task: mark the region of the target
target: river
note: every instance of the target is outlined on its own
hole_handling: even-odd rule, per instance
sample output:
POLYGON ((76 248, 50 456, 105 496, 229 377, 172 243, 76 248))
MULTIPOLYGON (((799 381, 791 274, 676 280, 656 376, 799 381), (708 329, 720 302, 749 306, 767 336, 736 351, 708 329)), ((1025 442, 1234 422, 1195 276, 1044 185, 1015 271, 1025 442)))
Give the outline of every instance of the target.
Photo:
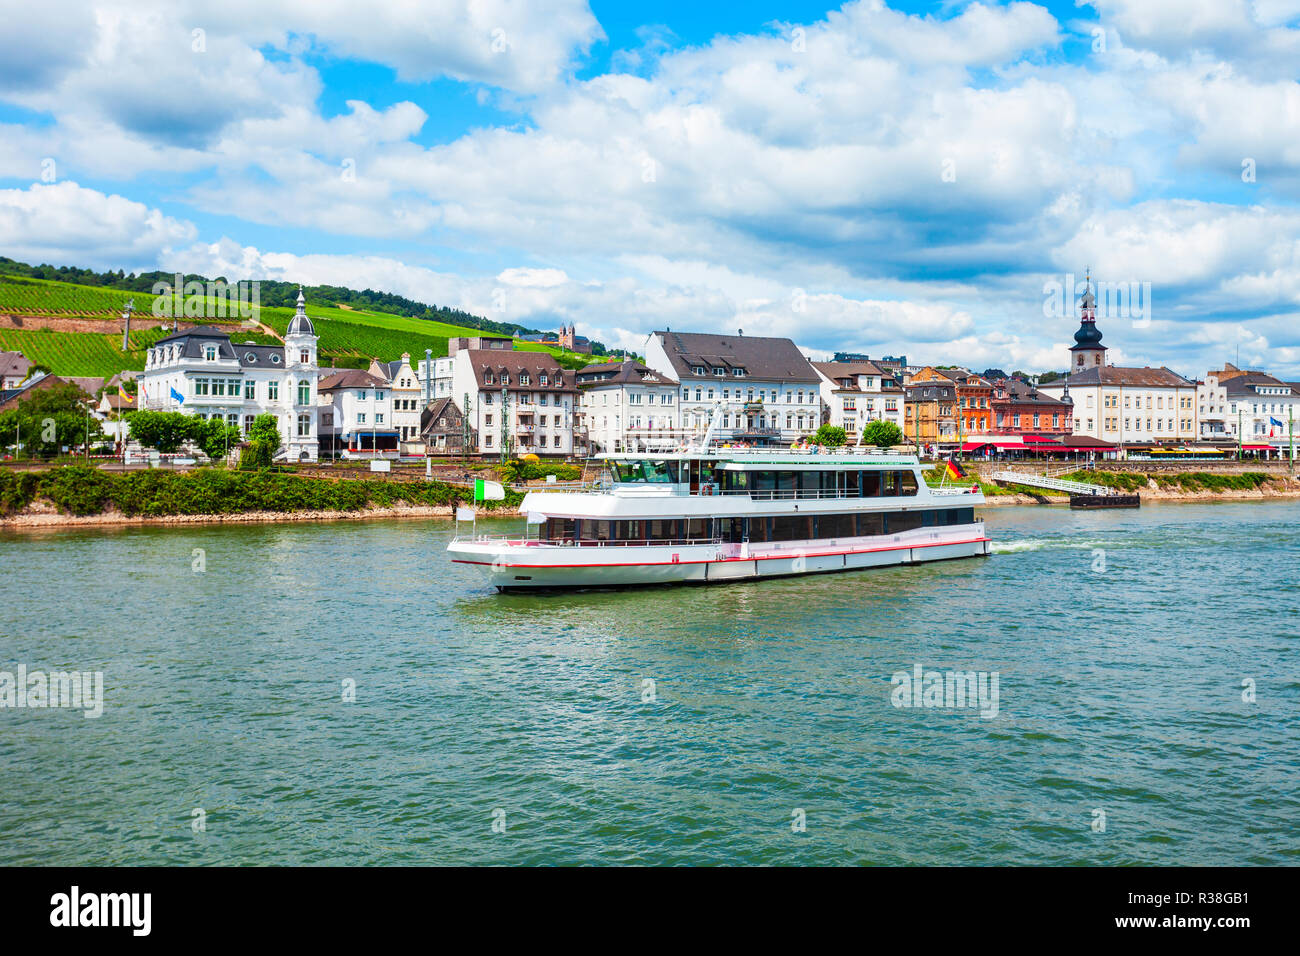
POLYGON ((1148 505, 1137 511, 1075 513, 1059 508, 988 509, 991 558, 722 586, 523 596, 498 594, 444 554, 452 525, 439 520, 78 530, 1 536, 0 670, 103 672, 103 715, 70 708, 0 709, 0 863, 11 864, 1143 864, 1299 863, 1300 652, 1300 502, 1148 505), (900 706, 892 675, 935 670, 997 674, 997 708, 900 706))

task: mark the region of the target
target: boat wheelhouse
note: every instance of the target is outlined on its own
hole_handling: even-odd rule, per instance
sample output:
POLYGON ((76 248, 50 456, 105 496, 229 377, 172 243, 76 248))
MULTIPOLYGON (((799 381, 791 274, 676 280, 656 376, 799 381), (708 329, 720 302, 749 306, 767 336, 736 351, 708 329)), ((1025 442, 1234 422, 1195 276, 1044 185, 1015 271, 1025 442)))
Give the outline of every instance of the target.
POLYGON ((988 555, 991 547, 974 509, 985 501, 977 485, 929 488, 915 456, 850 450, 837 453, 720 447, 660 454, 623 454, 605 456, 606 474, 592 485, 531 490, 522 501, 529 533, 519 537, 483 535, 457 536, 449 547, 454 562, 483 567, 491 584, 502 590, 721 582, 988 555))

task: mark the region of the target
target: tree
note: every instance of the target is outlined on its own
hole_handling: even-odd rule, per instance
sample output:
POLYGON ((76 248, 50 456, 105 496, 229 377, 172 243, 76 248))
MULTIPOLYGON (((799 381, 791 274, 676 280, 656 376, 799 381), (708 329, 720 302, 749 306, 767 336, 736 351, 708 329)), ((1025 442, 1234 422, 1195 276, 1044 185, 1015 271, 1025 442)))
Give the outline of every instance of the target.
POLYGON ((174 453, 187 441, 197 441, 206 423, 196 417, 179 412, 164 412, 137 410, 125 414, 131 436, 143 446, 155 448, 162 453, 174 453))
POLYGON ((810 443, 830 447, 836 447, 844 445, 847 439, 845 429, 839 426, 824 424, 819 427, 818 431, 808 438, 810 443))
POLYGON ((247 437, 250 443, 261 442, 269 447, 271 458, 280 447, 282 442, 278 419, 274 414, 264 413, 255 417, 248 430, 247 437))
POLYGON ((201 421, 197 430, 196 442, 206 455, 214 461, 226 457, 230 449, 235 447, 243 440, 240 431, 236 425, 229 424, 216 416, 205 421, 201 421))
POLYGON ((30 455, 48 458, 57 455, 65 447, 74 447, 103 440, 104 436, 97 420, 89 415, 89 406, 82 391, 70 382, 36 389, 14 407, 0 415, 0 446, 16 448, 21 443, 23 451, 30 455))
POLYGON ((883 420, 876 420, 867 424, 863 431, 863 443, 869 445, 883 448, 887 448, 900 443, 903 437, 901 430, 895 423, 883 420))

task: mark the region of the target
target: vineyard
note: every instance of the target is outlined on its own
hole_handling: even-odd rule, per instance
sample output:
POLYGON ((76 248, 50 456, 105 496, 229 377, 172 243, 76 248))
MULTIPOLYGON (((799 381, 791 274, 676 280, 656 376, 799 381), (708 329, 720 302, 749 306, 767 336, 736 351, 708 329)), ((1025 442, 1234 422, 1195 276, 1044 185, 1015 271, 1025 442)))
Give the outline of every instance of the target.
MULTIPOLYGON (((320 359, 322 366, 365 367, 373 357, 387 362, 409 352, 413 362, 423 359, 427 348, 436 358, 448 354, 448 337, 484 335, 480 330, 387 313, 347 309, 325 304, 308 304, 308 312, 320 337, 320 359)), ((129 352, 121 352, 121 334, 0 328, 0 349, 21 351, 28 359, 61 375, 104 376, 126 369, 143 369, 146 348, 167 333, 159 328, 132 331, 129 352)), ((135 299, 135 313, 146 317, 152 312, 152 295, 43 279, 0 274, 0 314, 111 319, 119 317, 127 301, 135 299)), ((254 316, 282 337, 295 310, 283 307, 262 307, 254 316)), ((515 342, 518 349, 550 352, 563 367, 580 368, 591 358, 535 343, 515 342)), ((267 345, 275 339, 234 327, 230 332, 233 341, 253 340, 267 345)), ((203 318, 182 318, 182 323, 227 324, 238 321, 237 317, 203 318)))

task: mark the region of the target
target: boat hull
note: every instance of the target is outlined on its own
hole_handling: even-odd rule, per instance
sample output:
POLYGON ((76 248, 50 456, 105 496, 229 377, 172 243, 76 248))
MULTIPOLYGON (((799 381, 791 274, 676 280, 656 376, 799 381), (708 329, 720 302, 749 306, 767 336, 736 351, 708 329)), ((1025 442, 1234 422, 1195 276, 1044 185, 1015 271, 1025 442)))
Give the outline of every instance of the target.
POLYGON ((989 555, 991 546, 980 525, 950 527, 942 534, 922 531, 878 538, 783 543, 782 547, 752 548, 745 545, 719 544, 635 548, 548 546, 533 542, 458 541, 451 544, 453 562, 478 567, 486 573, 487 583, 503 591, 581 588, 615 588, 654 585, 723 583, 808 574, 837 572, 989 555))

